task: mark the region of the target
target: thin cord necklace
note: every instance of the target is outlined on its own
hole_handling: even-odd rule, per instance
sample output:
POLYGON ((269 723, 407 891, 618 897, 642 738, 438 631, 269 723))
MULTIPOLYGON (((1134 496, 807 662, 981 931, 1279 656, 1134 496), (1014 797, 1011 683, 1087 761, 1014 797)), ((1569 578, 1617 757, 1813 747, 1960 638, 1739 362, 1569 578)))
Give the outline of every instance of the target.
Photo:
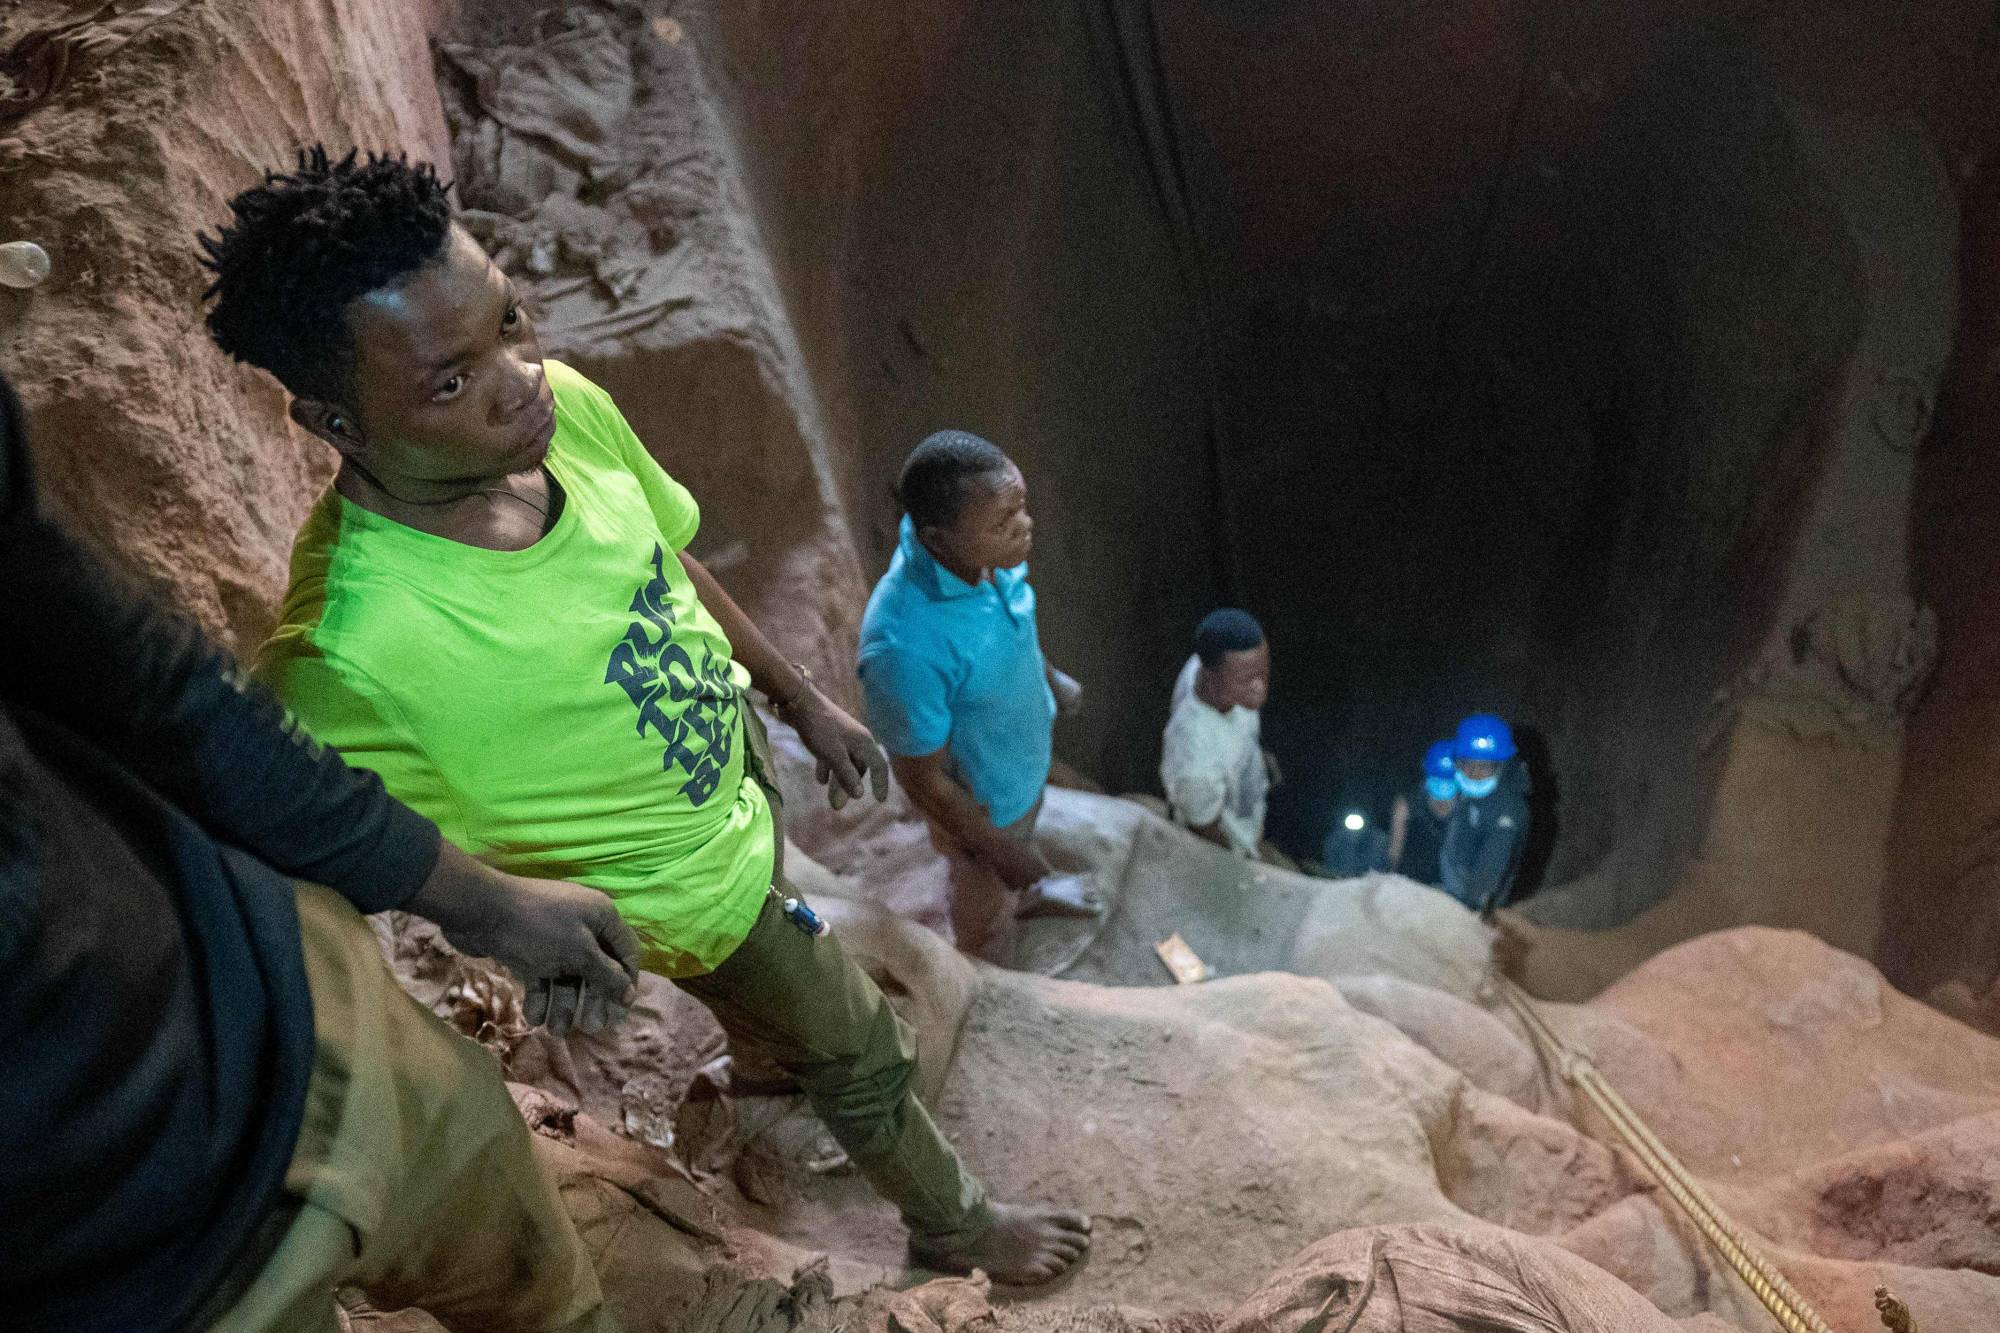
POLYGON ((484 488, 461 495, 437 500, 417 500, 404 497, 388 487, 368 469, 350 457, 345 462, 373 486, 393 500, 413 507, 434 508, 456 503, 478 495, 497 495, 512 499, 529 507, 540 515, 546 525, 550 510, 544 505, 502 486, 484 488))

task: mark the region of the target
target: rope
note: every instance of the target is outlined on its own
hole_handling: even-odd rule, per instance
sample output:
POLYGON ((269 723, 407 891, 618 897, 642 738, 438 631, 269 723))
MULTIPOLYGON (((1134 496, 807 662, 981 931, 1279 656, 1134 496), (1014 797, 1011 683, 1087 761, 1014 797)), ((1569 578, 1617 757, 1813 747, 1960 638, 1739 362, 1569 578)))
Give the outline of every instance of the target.
POLYGON ((1918 1333, 1915 1324, 1906 1306, 1889 1292, 1887 1288, 1879 1287, 1875 1291, 1875 1304, 1885 1326, 1892 1333, 1918 1333))
POLYGON ((1586 1054, 1571 1047, 1547 1024, 1524 991, 1505 977, 1499 979, 1504 997, 1526 1025, 1542 1057, 1559 1072, 1563 1080, 1587 1098, 1663 1186, 1708 1241, 1788 1333, 1834 1333, 1830 1327, 1721 1210, 1623 1098, 1596 1069, 1586 1054))

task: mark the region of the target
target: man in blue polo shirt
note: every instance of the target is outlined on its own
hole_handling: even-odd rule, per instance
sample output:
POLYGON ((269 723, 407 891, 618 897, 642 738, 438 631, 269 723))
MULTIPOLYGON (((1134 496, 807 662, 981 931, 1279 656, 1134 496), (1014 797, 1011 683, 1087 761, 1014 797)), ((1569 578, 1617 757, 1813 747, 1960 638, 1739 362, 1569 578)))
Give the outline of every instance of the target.
POLYGON ((1027 566, 1033 530, 1022 473, 1001 450, 978 436, 952 429, 925 438, 905 463, 897 491, 904 510, 899 547, 869 601, 860 636, 859 669, 869 727, 888 750, 896 778, 932 826, 933 839, 952 863, 952 925, 960 949, 994 960, 1005 958, 1012 916, 1048 912, 1090 915, 1102 910, 1085 888, 1056 876, 1032 837, 1052 759, 1052 721, 1080 704, 1081 686, 1046 662, 1040 645, 1027 566))

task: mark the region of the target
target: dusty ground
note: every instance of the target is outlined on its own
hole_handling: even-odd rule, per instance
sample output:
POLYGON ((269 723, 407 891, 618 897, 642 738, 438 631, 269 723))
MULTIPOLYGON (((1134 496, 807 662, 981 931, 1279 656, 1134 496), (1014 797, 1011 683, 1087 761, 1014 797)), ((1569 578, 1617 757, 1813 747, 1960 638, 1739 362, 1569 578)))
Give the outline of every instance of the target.
MULTIPOLYGON (((1047 844, 1060 862, 1093 870, 1115 902, 1103 928, 1066 926, 1078 948, 1033 942, 1108 986, 975 965, 873 899, 918 909, 938 882, 898 796, 887 807, 818 815, 794 798, 794 829, 810 848, 873 867, 868 879, 847 879, 796 852, 795 873, 920 1030, 926 1094, 970 1162, 1003 1197, 1072 1201, 1094 1215, 1098 1245, 1089 1267, 1049 1293, 999 1293, 1007 1328, 1303 1328, 1302 1291, 1349 1290, 1358 1328, 1427 1328, 1417 1312, 1437 1305, 1465 1319, 1491 1299, 1522 1329, 1767 1328, 1764 1317, 1637 1165, 1543 1068, 1516 1021, 1488 992, 1491 936, 1443 896, 1393 877, 1335 883, 1240 867, 1129 802, 1058 790, 1050 799, 1047 844), (1151 952, 1118 941, 1171 923, 1193 941, 1264 941, 1208 950, 1224 975, 1202 986, 1173 987, 1151 952), (1363 1274, 1402 1276, 1361 1300, 1363 1274)), ((1587 1005, 1547 1007, 1554 1026, 1599 1066, 1838 1329, 1873 1327, 1872 1290, 1886 1282, 1935 1328, 1974 1328, 2000 1305, 2000 1045, 1890 990, 1869 965, 1795 932, 1736 930, 1669 949, 1587 1005)), ((843 1170, 806 1111, 790 1099, 730 1097, 713 1024, 671 988, 652 983, 637 1021, 612 1041, 499 1035, 532 1117, 541 1124, 594 1244, 603 1245, 612 1294, 635 1327, 819 1328, 791 1277, 819 1258, 838 1310, 875 1282, 907 1283, 894 1216, 843 1170), (707 1323, 716 1286, 767 1281, 765 1324, 707 1323)), ((420 997, 441 997, 450 966, 418 930, 401 934, 403 970, 420 997)), ((470 1029, 505 1002, 440 999, 470 1029)), ((779 729, 786 788, 805 796, 797 746, 779 729)))
MULTIPOLYGON (((1050 1329, 1116 1316, 1141 1329, 1214 1315, 1244 1328, 1298 1329, 1300 1264, 1325 1300, 1329 1274, 1369 1263, 1451 1275, 1426 1297, 1414 1278, 1393 1284, 1413 1310, 1444 1292, 1468 1318, 1480 1290, 1511 1291, 1523 1329, 1645 1328, 1714 1315, 1691 1327, 1765 1329, 1761 1315, 1637 1166, 1544 1072, 1513 1018, 1480 991, 1488 938, 1442 896, 1400 880, 1304 883, 1278 872, 1211 885, 1288 915, 1293 894, 1312 892, 1337 941, 1371 931, 1389 944, 1366 956, 1327 945, 1322 976, 1260 971, 1174 988, 1156 961, 1107 987, 970 964, 927 931, 869 905, 824 896, 869 890, 799 863, 845 941, 880 975, 918 1025, 935 1109, 972 1164, 1003 1197, 1075 1201, 1094 1215, 1099 1240, 1091 1264, 1071 1280, 1010 1309, 1008 1327, 1050 1329)), ((1871 1327, 1874 1286, 1887 1282, 1936 1328, 1974 1327, 1999 1304, 2000 1045, 1890 991, 1868 965, 1797 933, 1739 929, 1665 952, 1588 1005, 1549 1007, 1555 1026, 1595 1061, 1839 1329, 1871 1327)), ((613 1250, 611 1289, 636 1327, 676 1327, 706 1285, 751 1275, 789 1282, 792 1267, 825 1254, 833 1294, 846 1297, 873 1280, 906 1282, 894 1218, 851 1174, 825 1171, 827 1148, 807 1114, 784 1099, 734 1099, 719 1088, 712 1029, 693 1006, 659 986, 643 1019, 614 1042, 525 1039, 511 1053, 512 1074, 586 1116, 545 1130, 589 1158, 606 1122, 672 1144, 636 1181, 669 1194, 668 1215, 697 1214, 721 1239, 670 1238, 688 1267, 674 1284, 625 1276, 631 1227, 661 1224, 659 1200, 623 1201, 594 1184, 577 1206, 637 1218, 596 1232, 613 1250)), ((1051 843, 1066 858, 1123 857, 1115 892, 1149 892, 1131 864, 1185 856, 1194 841, 1114 799, 1058 793, 1051 843)), ((1362 1327, 1409 1328, 1362 1304, 1362 1327)), ((1199 931, 1199 906, 1184 895, 1173 910, 1199 931)))

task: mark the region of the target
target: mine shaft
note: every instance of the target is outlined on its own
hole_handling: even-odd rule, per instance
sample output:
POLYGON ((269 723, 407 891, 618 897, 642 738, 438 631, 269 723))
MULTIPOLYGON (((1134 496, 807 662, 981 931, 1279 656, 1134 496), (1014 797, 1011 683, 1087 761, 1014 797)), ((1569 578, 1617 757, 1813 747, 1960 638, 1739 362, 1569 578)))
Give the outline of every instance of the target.
POLYGON ((417 1333, 1435 1333, 1978 1333, 2000 1319, 2000 207, 2000 17, 1989 0, 1422 4, 1252 0, 45 0, 0 9, 0 1221, 0 1327, 34 1330, 417 1333))

